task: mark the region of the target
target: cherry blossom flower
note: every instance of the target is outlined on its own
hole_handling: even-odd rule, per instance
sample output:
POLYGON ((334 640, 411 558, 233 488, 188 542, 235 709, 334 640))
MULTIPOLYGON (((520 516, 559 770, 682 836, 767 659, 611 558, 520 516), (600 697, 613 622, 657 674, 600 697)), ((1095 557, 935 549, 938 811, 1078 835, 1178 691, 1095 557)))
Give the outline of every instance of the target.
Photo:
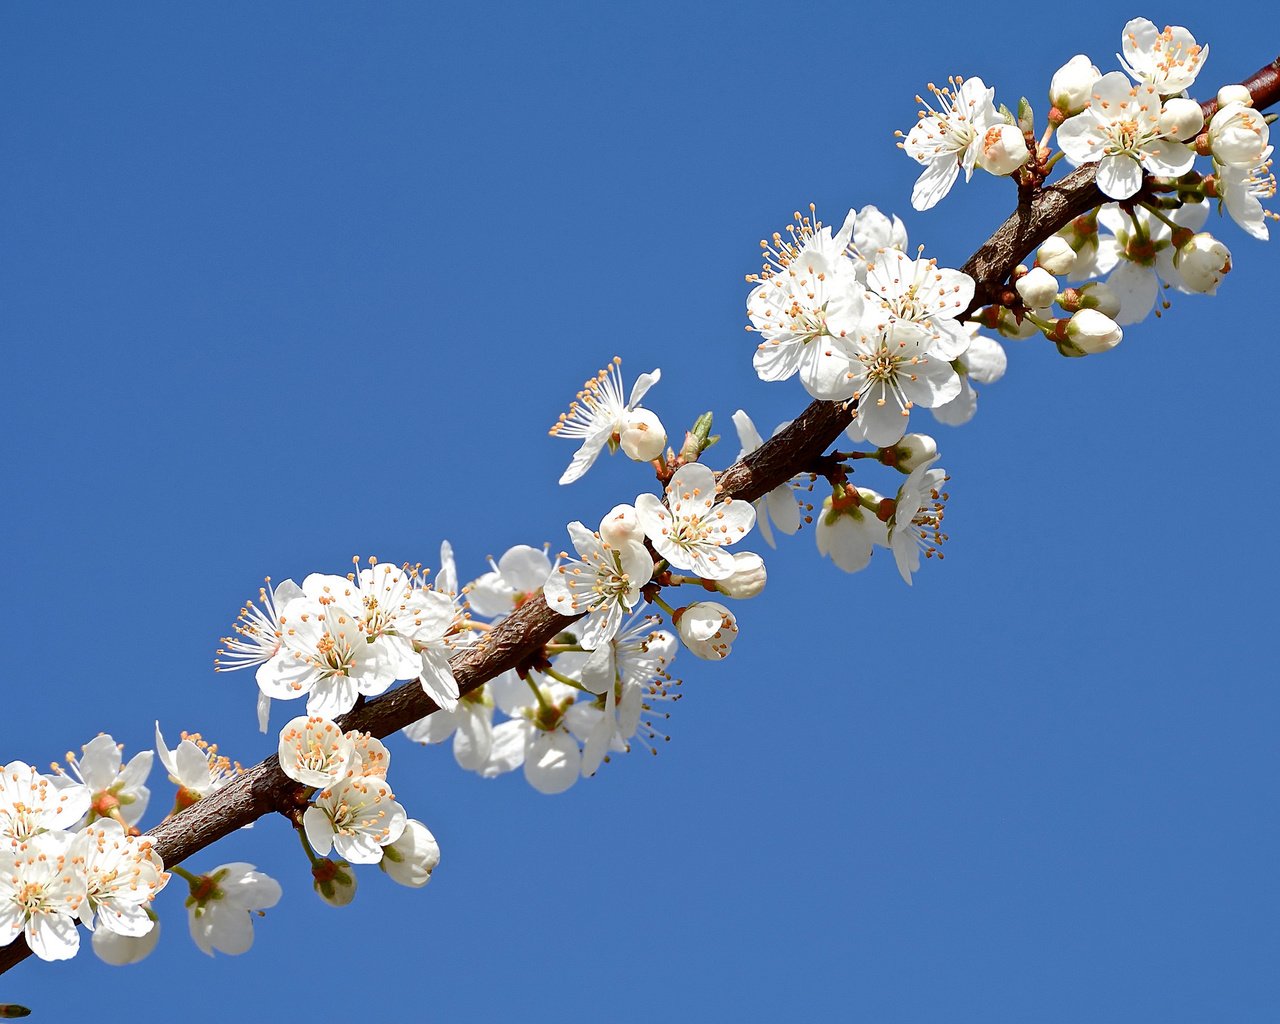
POLYGON ((1121 72, 1112 72, 1102 77, 1095 85, 1091 99, 1082 112, 1066 120, 1058 129, 1058 143, 1068 160, 1075 166, 1098 160, 1097 183, 1102 193, 1121 201, 1135 195, 1141 186, 1143 169, 1158 175, 1177 176, 1191 170, 1196 154, 1188 145, 1165 138, 1160 122, 1161 104, 1155 85, 1132 86, 1121 72))
POLYGON ((548 575, 544 587, 545 601, 554 610, 569 617, 586 614, 580 625, 579 643, 590 651, 607 642, 615 635, 625 613, 631 610, 639 600, 641 587, 649 582, 653 571, 653 559, 642 543, 628 539, 614 546, 576 520, 566 527, 580 559, 568 559, 567 552, 560 555, 566 560, 548 575))
POLYGON ((40 959, 48 961, 70 959, 78 952, 79 940, 76 918, 86 897, 84 875, 73 863, 71 848, 74 836, 69 832, 51 831, 0 847, 0 946, 6 945, 24 932, 28 946, 40 959))
POLYGON ((468 601, 472 609, 481 616, 495 618, 507 615, 519 607, 542 586, 554 567, 545 550, 525 545, 516 545, 505 552, 497 562, 490 559, 492 570, 473 581, 467 588, 468 601))
POLYGON ((1135 82, 1150 84, 1160 96, 1171 96, 1181 93, 1192 85, 1208 56, 1209 45, 1200 46, 1188 30, 1180 26, 1167 26, 1161 31, 1148 19, 1138 18, 1128 22, 1122 31, 1122 54, 1116 55, 1135 82))
POLYGON ((980 333, 977 324, 967 324, 970 337, 969 346, 952 364, 960 378, 961 392, 949 402, 935 407, 931 410, 935 418, 941 423, 949 425, 961 425, 971 420, 976 412, 977 402, 977 392, 972 386, 973 381, 984 384, 994 383, 1004 375, 1007 367, 1007 356, 1003 347, 999 342, 980 333))
POLYGON ((655 549, 674 567, 692 571, 704 578, 713 580, 727 578, 734 570, 732 559, 721 554, 721 547, 738 542, 755 523, 755 511, 748 502, 734 499, 717 502, 715 475, 709 468, 698 463, 689 463, 677 470, 666 487, 669 508, 654 494, 639 495, 635 504, 639 520, 655 549))
POLYGON ((564 721, 565 713, 576 701, 576 690, 562 683, 538 683, 531 673, 529 685, 521 683, 525 696, 501 703, 504 711, 514 717, 494 728, 490 757, 479 773, 488 779, 523 767, 525 778, 537 791, 550 795, 565 791, 577 781, 582 754, 577 741, 568 731, 564 721))
POLYGON ((1215 167, 1218 193, 1227 211, 1240 227, 1253 237, 1263 241, 1269 238, 1268 220, 1280 219, 1276 213, 1264 209, 1261 200, 1273 198, 1276 193, 1276 178, 1270 173, 1272 148, 1268 146, 1262 153, 1261 162, 1253 168, 1243 168, 1220 165, 1215 167))
POLYGON ((61 775, 45 776, 24 762, 15 760, 5 765, 0 775, 0 847, 5 839, 14 845, 44 832, 70 828, 90 810, 91 792, 87 787, 61 775))
POLYGON ((694 656, 707 660, 722 660, 727 657, 738 632, 736 618, 726 606, 717 602, 708 601, 694 603, 678 611, 674 621, 682 641, 694 656))
MULTIPOLYGON (((1145 318, 1154 308, 1162 281, 1180 291, 1188 291, 1174 263, 1175 249, 1172 244, 1172 228, 1143 207, 1136 207, 1130 215, 1115 204, 1106 204, 1098 211, 1097 224, 1111 232, 1110 237, 1099 234, 1090 269, 1097 275, 1110 273, 1105 282, 1120 301, 1119 313, 1113 318, 1121 325, 1136 323, 1145 318)), ((1175 225, 1194 232, 1199 230, 1208 216, 1208 203, 1201 202, 1184 205, 1167 216, 1175 225)))
POLYGON ((1219 108, 1211 119, 1208 132, 1208 141, 1215 163, 1238 168, 1255 168, 1264 158, 1269 146, 1269 126, 1263 115, 1246 104, 1234 102, 1219 108))
POLYGON ((231 955, 240 955, 249 950, 253 942, 253 916, 278 904, 282 894, 280 884, 250 863, 234 862, 219 866, 204 876, 195 876, 187 903, 191 936, 199 949, 211 957, 215 950, 231 955))
MULTIPOLYGON (((608 366, 586 382, 569 409, 550 430, 552 436, 583 440, 582 444, 558 482, 563 485, 574 482, 586 473, 607 444, 613 453, 621 445, 621 436, 631 422, 640 402, 649 389, 661 379, 660 369, 638 377, 627 400, 623 400, 623 386, 620 368, 621 359, 616 357, 608 366)), ((637 422, 649 422, 647 418, 641 417, 637 422)))
POLYGON ((493 700, 486 694, 487 687, 482 687, 462 696, 453 712, 438 711, 421 719, 401 731, 413 742, 425 744, 438 744, 453 737, 452 748, 455 760, 459 766, 468 771, 480 771, 488 761, 493 741, 493 700))
POLYGON ((865 505, 875 506, 882 499, 874 492, 843 484, 834 494, 825 499, 817 519, 816 540, 819 553, 830 558, 843 571, 851 573, 860 571, 868 565, 875 546, 888 547, 887 529, 874 510, 865 505))
POLYGON ((181 742, 172 752, 165 742, 157 722, 155 726, 156 751, 172 782, 179 786, 177 801, 178 807, 186 807, 222 787, 240 770, 240 766, 219 754, 217 745, 208 743, 197 733, 181 732, 181 742))
POLYGON ((395 800, 389 787, 379 778, 349 776, 318 794, 313 805, 304 812, 303 823, 307 838, 316 854, 324 855, 334 848, 341 857, 354 864, 373 864, 381 859, 381 848, 399 838, 405 827, 406 816, 403 807, 395 800))
MULTIPOLYGON (((791 535, 799 530, 801 523, 800 507, 795 495, 794 485, 791 480, 773 489, 753 503, 756 514, 756 525, 769 548, 776 548, 770 521, 784 534, 791 535)), ((748 414, 739 408, 733 415, 733 420, 740 442, 739 460, 762 445, 763 440, 748 414)), ((775 429, 774 436, 789 424, 784 422, 775 429)))
POLYGON ((408 818, 403 832, 397 840, 383 847, 379 866, 395 883, 412 888, 419 888, 427 884, 440 860, 439 846, 433 835, 422 822, 408 818))
POLYGON ((902 578, 910 585, 913 573, 919 569, 921 551, 931 558, 947 538, 941 529, 947 495, 939 490, 947 478, 945 470, 932 468, 935 459, 915 469, 900 487, 895 500, 894 512, 889 521, 889 543, 902 578))
POLYGON ((129 836, 119 822, 108 818, 88 826, 75 836, 70 848, 70 858, 79 864, 85 879, 86 898, 79 908, 80 921, 91 930, 96 926, 121 935, 139 937, 150 931, 154 923, 148 912, 149 904, 170 879, 150 837, 129 836))
MULTIPOLYGON (((901 322, 916 323, 932 334, 928 349, 930 354, 946 361, 954 360, 969 345, 970 335, 957 319, 968 307, 974 296, 975 284, 970 276, 959 271, 938 267, 936 259, 910 259, 902 250, 886 248, 877 251, 869 261, 866 285, 870 293, 879 299, 885 326, 901 322)), ((886 329, 878 323, 879 330, 886 329)))
POLYGON ((951 76, 948 88, 938 88, 930 82, 928 89, 938 106, 936 110, 922 97, 915 97, 923 107, 919 119, 900 144, 909 157, 925 167, 914 186, 911 199, 914 208, 922 211, 932 208, 949 192, 962 167, 967 182, 979 160, 982 144, 987 132, 1005 123, 993 104, 994 89, 988 89, 980 78, 962 79, 951 76))
POLYGON ((287 723, 279 734, 278 754, 281 770, 291 779, 304 785, 322 789, 337 783, 346 776, 355 758, 355 742, 352 734, 344 734, 331 720, 318 716, 299 716, 287 723))
POLYGON ((149 912, 153 927, 140 936, 126 936, 100 928, 93 931, 91 944, 94 954, 105 963, 114 966, 126 966, 139 962, 149 956, 158 943, 161 929, 160 921, 154 916, 154 912, 149 912))
POLYGON ((66 756, 69 771, 91 794, 88 824, 100 818, 114 818, 128 826, 135 825, 143 816, 151 794, 145 783, 153 764, 154 754, 151 750, 140 751, 122 768, 121 748, 109 734, 100 734, 82 747, 79 759, 69 751, 66 756))
MULTIPOLYGON (((269 661, 279 653, 283 642, 283 632, 280 624, 279 611, 288 602, 304 596, 302 590, 291 578, 283 582, 272 591, 264 587, 259 590, 259 606, 250 601, 241 608, 237 621, 233 625, 234 636, 222 637, 222 643, 226 646, 217 652, 219 657, 215 659, 215 671, 224 672, 259 666, 269 661)), ((260 690, 257 710, 260 733, 267 731, 271 698, 260 690)), ((268 588, 271 581, 267 578, 268 588)))

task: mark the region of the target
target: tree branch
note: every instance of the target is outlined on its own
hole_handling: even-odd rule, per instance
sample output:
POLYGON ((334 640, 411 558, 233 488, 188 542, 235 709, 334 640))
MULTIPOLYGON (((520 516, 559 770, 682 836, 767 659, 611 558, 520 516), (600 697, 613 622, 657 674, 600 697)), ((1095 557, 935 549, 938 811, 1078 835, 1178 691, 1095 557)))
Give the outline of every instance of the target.
MULTIPOLYGON (((166 866, 178 864, 222 838, 275 810, 285 814, 297 807, 302 788, 283 774, 275 754, 239 775, 226 786, 147 831, 166 866)), ((1106 201, 1094 182, 1096 165, 1085 165, 1042 189, 1029 203, 1019 207, 962 267, 977 282, 975 306, 991 302, 1015 266, 1069 221, 1106 201)), ((817 401, 810 404, 788 427, 718 475, 723 496, 753 501, 802 472, 837 439, 852 418, 843 404, 817 401)), ((541 600, 531 600, 449 661, 462 694, 471 692, 501 673, 520 664, 576 620, 556 614, 541 600)), ((343 730, 357 729, 382 738, 440 709, 414 681, 368 701, 337 720, 343 730)), ((1245 80, 1260 110, 1280 100, 1280 61, 1278 57, 1245 80)), ((0 975, 22 961, 31 952, 22 936, 0 950, 0 975)), ((1203 104, 1207 114, 1216 108, 1216 101, 1203 104)))

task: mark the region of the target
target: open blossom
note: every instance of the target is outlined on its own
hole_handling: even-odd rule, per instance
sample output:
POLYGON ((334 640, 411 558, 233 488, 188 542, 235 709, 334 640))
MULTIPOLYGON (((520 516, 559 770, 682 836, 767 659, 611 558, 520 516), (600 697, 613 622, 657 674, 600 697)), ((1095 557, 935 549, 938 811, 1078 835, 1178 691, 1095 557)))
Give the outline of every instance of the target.
POLYGON ((585 649, 592 650, 609 641, 616 633, 625 613, 631 610, 639 600, 641 587, 648 583, 652 575, 653 560, 641 541, 624 539, 620 544, 611 544, 579 522, 568 523, 568 532, 580 558, 567 560, 550 573, 545 582, 544 593, 547 604, 554 610, 565 616, 587 615, 581 624, 579 642, 585 649))
POLYGON ((842 485, 838 492, 826 498, 817 519, 816 542, 820 554, 831 558, 841 570, 851 573, 860 571, 868 566, 875 546, 888 547, 887 530, 874 509, 881 499, 875 492, 842 485))
POLYGON ((1092 97, 1082 112, 1066 120, 1058 129, 1058 143, 1069 161, 1076 166, 1098 160, 1097 183, 1103 193, 1117 200, 1127 199, 1139 191, 1144 168, 1155 175, 1177 176, 1191 170, 1196 154, 1188 145, 1166 138, 1160 122, 1161 102, 1155 86, 1148 84, 1132 86, 1121 72, 1112 72, 1102 77, 1094 86, 1092 97))
POLYGON ((583 440, 581 445, 559 481, 561 485, 572 483, 586 473, 607 444, 613 453, 621 444, 621 437, 633 420, 647 424, 650 432, 654 430, 646 416, 634 417, 640 402, 649 389, 661 379, 660 369, 638 377, 627 400, 623 401, 623 385, 620 370, 620 358, 616 357, 608 366, 586 382, 567 412, 563 414, 549 432, 554 436, 583 440))
POLYGON ((118 822, 108 819, 90 825, 75 836, 70 848, 70 856, 78 862, 86 883, 86 900, 80 905, 79 915, 81 922, 92 930, 96 926, 124 936, 139 937, 150 931, 155 923, 148 913, 149 904, 170 879, 150 837, 128 835, 118 822))
POLYGON ((1269 126, 1262 114, 1250 106, 1234 101, 1217 110, 1210 121, 1208 138, 1214 161, 1219 164, 1240 168, 1255 168, 1264 158, 1269 146, 1269 126))
POLYGON ((1122 54, 1116 55, 1136 82, 1150 84, 1160 96, 1172 96, 1191 88, 1209 53, 1209 44, 1201 46, 1187 29, 1180 26, 1167 26, 1161 31, 1148 19, 1139 18, 1128 21, 1122 32, 1122 54))
POLYGON ((851 210, 842 229, 833 236, 830 228, 797 213, 798 226, 794 226, 787 241, 775 232, 773 244, 762 242, 767 259, 761 274, 747 279, 760 282, 746 299, 751 327, 761 338, 753 360, 759 378, 766 381, 782 381, 798 374, 804 387, 813 397, 825 397, 827 381, 833 372, 832 341, 859 331, 864 310, 864 291, 859 282, 856 266, 847 253, 855 215, 851 210))
MULTIPOLYGON (((233 629, 236 635, 221 638, 225 648, 219 649, 214 670, 220 672, 260 666, 273 658, 280 652, 283 642, 283 633, 279 618, 279 610, 290 601, 304 596, 301 588, 291 579, 286 580, 272 590, 268 590, 271 580, 267 578, 267 586, 259 589, 259 606, 250 601, 243 606, 233 629)), ((257 708, 259 730, 265 734, 268 725, 271 697, 260 690, 257 708)))
POLYGON ((912 584, 912 574, 919 569, 921 551, 931 558, 947 538, 941 528, 947 495, 940 490, 947 478, 945 470, 933 468, 934 459, 913 471, 901 486, 896 497, 893 515, 889 521, 889 543, 901 576, 908 584, 912 584))
POLYGON ((68 751, 67 758, 69 772, 90 791, 91 797, 88 823, 104 817, 117 818, 127 825, 135 825, 141 818, 149 802, 150 792, 145 783, 152 766, 155 754, 150 750, 140 751, 131 758, 127 765, 122 765, 121 748, 109 734, 100 734, 82 747, 80 758, 68 751))
POLYGON ((493 741, 493 700, 487 695, 487 685, 462 696, 456 708, 451 712, 440 710, 409 725, 401 731, 413 742, 428 744, 441 743, 452 737, 454 757, 459 766, 468 771, 480 771, 489 759, 493 741))
POLYGON ((491 755, 479 774, 489 779, 523 766, 525 778, 537 791, 550 795, 565 791, 573 785, 579 776, 581 752, 578 742, 566 728, 565 713, 575 703, 577 691, 562 683, 533 683, 537 688, 537 697, 522 679, 517 686, 512 686, 511 694, 522 694, 513 699, 501 701, 502 709, 513 717, 494 728, 491 755))
POLYGON ((957 320, 973 299, 975 288, 974 280, 963 272, 938 267, 935 259, 911 259, 900 249, 886 248, 878 251, 870 258, 866 284, 870 293, 880 300, 882 318, 887 325, 902 321, 918 324, 930 333, 929 354, 947 361, 953 360, 969 346, 970 334, 957 320))
POLYGON ((253 941, 253 917, 261 911, 274 907, 283 895, 279 883, 250 864, 241 861, 222 865, 192 883, 192 892, 187 901, 190 933, 198 948, 209 956, 216 950, 231 955, 239 955, 251 948, 253 941))
POLYGON ((696 602, 680 610, 675 622, 681 639, 694 656, 707 660, 722 660, 727 657, 738 632, 736 618, 724 604, 710 602, 696 602))
POLYGON ((1262 206, 1262 199, 1272 199, 1276 193, 1276 178, 1270 173, 1272 148, 1268 146, 1263 152, 1260 163, 1252 168, 1241 168, 1222 165, 1215 167, 1218 192, 1227 211, 1240 227, 1253 237, 1263 241, 1269 238, 1268 220, 1280 219, 1274 212, 1268 211, 1262 206))
POLYGON ((918 210, 929 210, 948 193, 963 167, 967 182, 978 163, 987 131, 1006 123, 994 107, 994 89, 988 89, 980 78, 962 79, 951 77, 948 88, 928 87, 938 106, 936 110, 920 96, 915 98, 924 107, 917 122, 900 144, 908 156, 925 167, 913 188, 911 205, 918 210))
MULTIPOLYGON (((784 534, 791 535, 799 530, 801 523, 801 512, 792 483, 788 481, 773 489, 753 503, 756 514, 756 525, 766 543, 772 548, 776 547, 770 521, 784 534)), ((732 417, 740 442, 739 460, 762 445, 763 440, 748 414, 743 410, 737 410, 732 417)), ((775 435, 788 424, 779 425, 774 431, 775 435)))
POLYGON ((278 754, 281 770, 291 779, 304 785, 322 789, 339 781, 345 777, 355 758, 355 743, 352 735, 343 733, 333 721, 317 716, 300 716, 287 723, 280 732, 278 754))
POLYGON ((178 803, 184 807, 217 790, 230 781, 240 766, 219 754, 217 745, 208 743, 198 734, 180 733, 181 741, 175 750, 170 750, 163 737, 157 721, 155 728, 156 751, 171 780, 179 786, 178 803))
POLYGON ((0 775, 0 847, 7 841, 18 843, 44 832, 70 828, 90 810, 91 793, 88 788, 64 776, 45 776, 24 762, 16 760, 5 765, 0 775))
POLYGON ((900 320, 853 345, 846 373, 849 394, 858 396, 858 402, 848 434, 856 440, 866 440, 880 448, 892 445, 906 432, 910 410, 916 405, 926 408, 934 408, 950 401, 960 393, 961 382, 949 361, 928 354, 934 336, 919 324, 900 320))
MULTIPOLYGON (((1151 312, 1159 295, 1161 281, 1181 291, 1189 291, 1175 264, 1171 228, 1162 220, 1151 215, 1145 208, 1136 207, 1130 215, 1115 204, 1106 204, 1098 211, 1097 224, 1110 232, 1109 237, 1099 232, 1089 270, 1097 276, 1109 272, 1106 283, 1120 303, 1120 310, 1114 318, 1120 326, 1139 322, 1151 312)), ((1199 230, 1208 216, 1209 208, 1207 202, 1187 203, 1167 215, 1175 225, 1195 232, 1199 230)))
POLYGON ((941 423, 949 425, 960 425, 971 420, 976 412, 977 394, 972 385, 973 381, 984 384, 994 383, 1002 378, 1007 368, 1007 355, 1002 345, 997 341, 979 333, 979 325, 975 323, 965 325, 970 337, 969 346, 952 364, 960 378, 961 386, 960 393, 950 401, 931 409, 935 419, 941 423))
POLYGON ((468 601, 473 611, 482 616, 493 618, 508 615, 519 607, 542 586, 554 566, 544 549, 521 544, 511 547, 495 562, 490 558, 491 571, 480 576, 467 587, 468 601))
POLYGON ((71 847, 73 836, 69 832, 52 831, 0 846, 0 946, 6 945, 23 933, 34 955, 46 961, 70 959, 79 950, 79 939, 76 918, 86 897, 84 875, 73 862, 71 847))
POLYGON ((399 838, 405 827, 406 817, 403 807, 395 800, 389 787, 379 778, 349 776, 317 795, 314 805, 306 810, 302 818, 307 838, 316 853, 323 856, 333 849, 344 859, 354 864, 376 864, 381 858, 381 848, 399 838))
POLYGON ((717 501, 715 475, 708 467, 692 462, 678 469, 666 486, 669 508, 654 494, 641 494, 635 504, 639 520, 655 549, 675 568, 689 570, 704 578, 714 580, 728 578, 734 571, 733 560, 720 551, 722 547, 735 543, 748 533, 755 521, 755 512, 750 503, 736 499, 717 501))

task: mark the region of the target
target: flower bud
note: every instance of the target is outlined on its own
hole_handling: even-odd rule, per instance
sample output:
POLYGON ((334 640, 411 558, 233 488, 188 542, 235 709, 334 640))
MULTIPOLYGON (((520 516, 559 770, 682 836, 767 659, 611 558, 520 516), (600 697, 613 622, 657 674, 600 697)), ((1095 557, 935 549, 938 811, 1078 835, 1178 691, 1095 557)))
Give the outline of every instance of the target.
POLYGON ((601 540, 613 547, 621 547, 625 542, 630 541, 643 543, 644 533, 638 522, 636 510, 631 504, 620 504, 611 509, 601 521, 599 529, 601 540))
POLYGON ((1002 123, 988 129, 984 134, 977 157, 978 164, 985 170, 997 176, 1009 175, 1023 165, 1031 157, 1023 133, 1014 125, 1002 123))
POLYGON ((160 921, 155 919, 150 930, 139 936, 126 936, 111 931, 104 927, 95 928, 91 942, 93 951, 98 958, 111 966, 125 966, 139 962, 149 956, 158 943, 160 935, 160 921))
POLYGON ((1254 168, 1261 162, 1269 140, 1269 128, 1261 113, 1239 103, 1231 103, 1219 109, 1210 121, 1208 136, 1209 145, 1215 160, 1228 166, 1244 168, 1254 168))
POLYGON ((1098 68, 1092 64, 1086 55, 1078 54, 1052 75, 1049 91, 1050 101, 1064 117, 1069 117, 1081 112, 1090 101, 1094 85, 1101 79, 1102 75, 1098 68))
POLYGON ((1165 101, 1159 117, 1159 127, 1165 136, 1174 140, 1185 142, 1195 137, 1204 126, 1204 115, 1198 102, 1185 98, 1173 98, 1165 101))
POLYGON ((1231 254, 1223 243, 1207 232, 1199 232, 1181 246, 1174 257, 1174 264, 1187 288, 1194 292, 1213 295, 1224 275, 1231 270, 1231 254))
POLYGON ((1053 305, 1058 295, 1058 282, 1052 273, 1042 267, 1036 267, 1016 281, 1015 288, 1025 304, 1033 310, 1045 309, 1053 305))
POLYGON ((930 436, 918 433, 908 433, 890 449, 893 457, 891 464, 902 473, 909 474, 921 464, 937 456, 937 446, 935 440, 930 436))
POLYGON ((1090 282, 1078 289, 1079 301, 1079 308, 1095 310, 1108 317, 1114 318, 1119 314, 1121 307, 1121 300, 1115 291, 1105 282, 1090 282))
POLYGON ((339 907, 348 905, 354 900, 356 891, 356 881, 349 862, 340 859, 335 860, 325 857, 312 864, 313 887, 322 900, 332 906, 339 907))
POLYGON ((414 888, 425 886, 440 859, 439 847, 431 832, 420 822, 414 819, 408 819, 403 834, 395 842, 384 847, 380 867, 395 883, 414 888))
POLYGON ((1056 276, 1068 275, 1076 263, 1076 253, 1067 240, 1060 235, 1055 234, 1049 237, 1037 252, 1037 263, 1049 273, 1056 276))
POLYGON ((1066 332, 1069 342, 1085 354, 1096 354, 1114 348, 1122 340, 1123 334, 1121 328, 1109 317, 1095 310, 1083 309, 1073 315, 1067 325, 1066 332))
POLYGON ((682 640, 691 653, 706 660, 721 660, 727 657, 737 633, 736 619, 727 607, 717 602, 697 602, 678 611, 675 617, 675 624, 682 640))
POLYGON ((1223 85, 1218 91, 1216 99, 1219 108, 1227 106, 1228 104, 1237 103, 1247 106, 1253 106, 1253 100, 1250 90, 1242 84, 1223 85))
POLYGON ((750 552, 737 552, 732 554, 733 560, 733 574, 727 578, 715 582, 716 591, 735 599, 745 599, 755 597, 764 589, 767 579, 767 572, 762 558, 758 554, 750 552))
POLYGON ((628 412, 624 427, 620 433, 620 447, 633 461, 648 462, 661 456, 666 445, 667 435, 659 418, 648 409, 638 409, 628 412))

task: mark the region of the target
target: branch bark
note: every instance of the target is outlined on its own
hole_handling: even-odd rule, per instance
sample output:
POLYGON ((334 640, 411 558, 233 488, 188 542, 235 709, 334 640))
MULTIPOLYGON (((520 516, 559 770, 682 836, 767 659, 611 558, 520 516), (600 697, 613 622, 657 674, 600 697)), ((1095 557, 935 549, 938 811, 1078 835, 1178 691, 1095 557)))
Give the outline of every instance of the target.
MULTIPOLYGON (((250 768, 221 789, 147 831, 166 866, 178 864, 236 830, 272 812, 287 813, 297 806, 301 787, 284 775, 274 754, 250 768)), ((987 304, 1000 290, 1015 266, 1075 217, 1106 201, 1094 182, 1096 165, 1087 165, 1046 186, 1028 203, 1019 207, 965 263, 963 270, 976 280, 977 304, 987 304)), ((723 496, 753 501, 800 473, 832 445, 852 419, 843 403, 814 401, 785 429, 718 475, 723 496)), ((470 646, 453 657, 450 663, 462 694, 470 693, 501 673, 520 664, 575 621, 552 611, 544 601, 532 599, 470 646)), ((358 729, 382 738, 440 709, 415 681, 372 699, 337 720, 342 730, 358 729)), ((1260 110, 1280 101, 1280 56, 1244 80, 1260 110)), ((25 959, 31 952, 22 936, 0 950, 0 975, 25 959)), ((1216 100, 1203 104, 1207 116, 1216 107, 1216 100)))

